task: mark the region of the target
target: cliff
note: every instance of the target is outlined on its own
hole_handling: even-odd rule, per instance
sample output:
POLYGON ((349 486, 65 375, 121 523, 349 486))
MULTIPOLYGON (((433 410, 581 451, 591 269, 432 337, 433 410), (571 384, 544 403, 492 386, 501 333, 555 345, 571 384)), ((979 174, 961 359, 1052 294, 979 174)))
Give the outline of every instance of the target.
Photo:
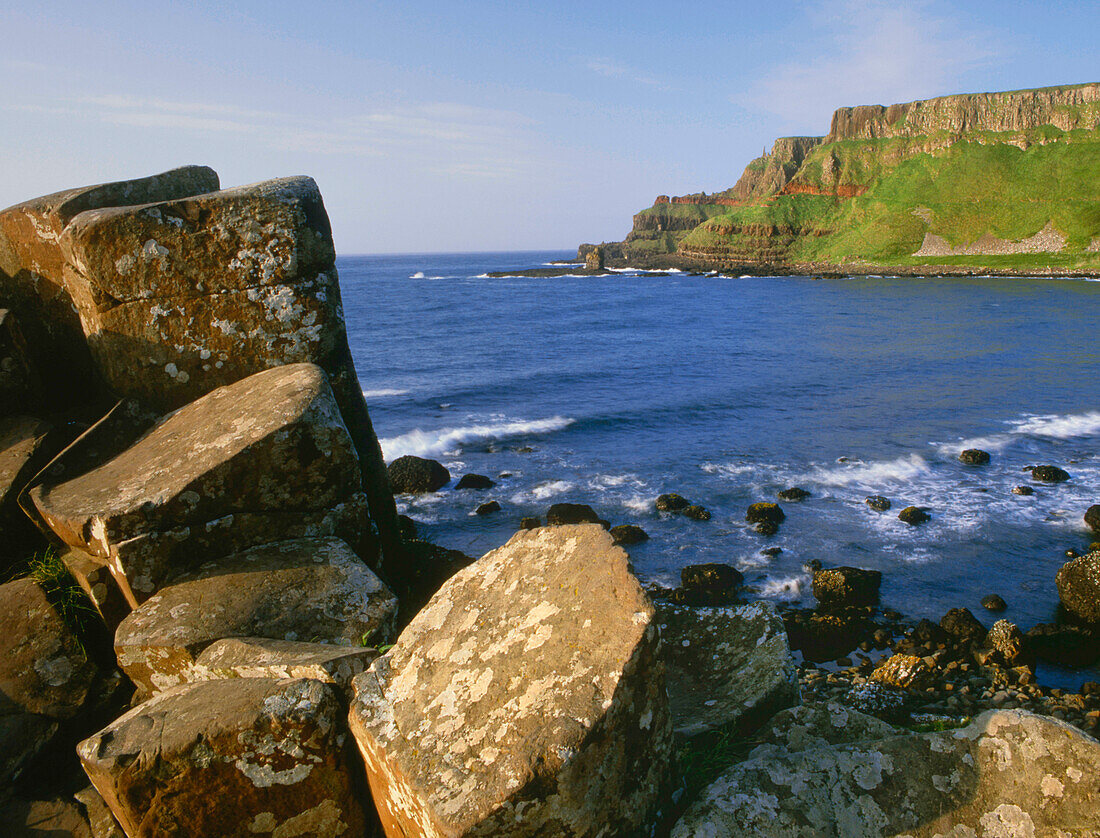
POLYGON ((654 206, 638 213, 627 239, 607 251, 628 261, 648 260, 751 272, 940 273, 1100 273, 1100 83, 1006 92, 966 94, 891 105, 869 105, 837 109, 827 136, 780 138, 769 153, 750 162, 734 186, 724 191, 658 199, 654 206))

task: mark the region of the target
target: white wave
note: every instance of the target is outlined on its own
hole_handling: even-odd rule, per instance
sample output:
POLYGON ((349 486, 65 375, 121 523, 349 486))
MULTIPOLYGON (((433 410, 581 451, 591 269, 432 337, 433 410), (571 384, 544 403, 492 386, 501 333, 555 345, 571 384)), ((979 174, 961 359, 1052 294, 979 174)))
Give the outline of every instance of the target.
POLYGON ((638 513, 652 513, 655 509, 653 497, 639 495, 635 495, 622 501, 624 507, 638 513))
POLYGON ((1034 416, 1026 418, 1015 423, 1015 433, 1059 439, 1067 439, 1094 435, 1100 432, 1100 410, 1082 414, 1034 416))
POLYGON ((381 388, 382 389, 363 390, 363 396, 368 399, 375 398, 394 397, 408 395, 410 391, 405 389, 381 388))
POLYGON ((389 461, 408 454, 424 457, 437 457, 460 449, 462 445, 526 435, 547 433, 564 429, 575 422, 572 418, 556 416, 548 419, 529 421, 518 421, 425 431, 418 429, 399 436, 380 440, 385 459, 389 461))
POLYGON ((811 577, 807 574, 801 574, 796 576, 767 579, 760 589, 760 594, 765 597, 780 599, 786 601, 795 601, 802 598, 804 589, 812 582, 811 577))
POLYGON ((558 268, 573 267, 582 267, 586 264, 582 262, 546 262, 541 264, 544 266, 558 268))
POLYGON ((860 485, 873 486, 885 482, 903 482, 928 473, 930 468, 924 457, 914 454, 890 461, 865 463, 861 462, 847 463, 838 468, 818 469, 810 475, 812 480, 825 485, 839 486, 860 485))
POLYGON ((422 279, 426 277, 423 271, 419 271, 409 276, 410 279, 422 279))
POLYGON ((706 473, 711 474, 719 474, 726 477, 736 477, 754 472, 758 467, 750 464, 720 463, 715 463, 708 461, 700 464, 700 469, 706 473))
POLYGON ((539 484, 526 491, 517 492, 512 497, 512 502, 518 505, 539 501, 543 501, 567 492, 574 488, 575 484, 564 480, 554 480, 539 484))

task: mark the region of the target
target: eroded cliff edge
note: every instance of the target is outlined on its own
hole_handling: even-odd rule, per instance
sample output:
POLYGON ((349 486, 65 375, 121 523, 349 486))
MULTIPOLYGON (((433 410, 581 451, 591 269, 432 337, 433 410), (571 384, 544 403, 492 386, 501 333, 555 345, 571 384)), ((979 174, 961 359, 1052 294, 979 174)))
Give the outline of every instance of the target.
MULTIPOLYGON (((956 95, 899 104, 844 107, 835 111, 827 136, 779 138, 768 153, 750 162, 734 186, 718 193, 658 197, 653 206, 635 214, 632 229, 623 241, 600 245, 610 264, 716 269, 752 273, 1100 275, 1100 83, 1027 90, 956 95)), ((581 245, 581 258, 595 246, 581 245)))

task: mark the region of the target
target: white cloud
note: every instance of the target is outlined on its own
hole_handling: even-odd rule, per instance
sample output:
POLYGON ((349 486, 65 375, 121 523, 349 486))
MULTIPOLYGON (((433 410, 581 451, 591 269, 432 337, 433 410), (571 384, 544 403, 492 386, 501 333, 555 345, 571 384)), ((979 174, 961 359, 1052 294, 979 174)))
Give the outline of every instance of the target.
POLYGON ((817 53, 814 58, 778 64, 750 85, 746 93, 731 97, 735 104, 770 113, 824 133, 835 108, 848 105, 889 104, 966 91, 961 88, 966 74, 996 58, 995 36, 936 14, 926 1, 901 6, 879 0, 848 0, 823 4, 805 13, 806 31, 801 33, 801 44, 817 53))
POLYGON ((611 78, 623 79, 650 86, 656 87, 665 90, 669 89, 661 81, 649 75, 642 73, 634 68, 608 58, 598 57, 590 60, 587 64, 588 69, 601 75, 611 78))

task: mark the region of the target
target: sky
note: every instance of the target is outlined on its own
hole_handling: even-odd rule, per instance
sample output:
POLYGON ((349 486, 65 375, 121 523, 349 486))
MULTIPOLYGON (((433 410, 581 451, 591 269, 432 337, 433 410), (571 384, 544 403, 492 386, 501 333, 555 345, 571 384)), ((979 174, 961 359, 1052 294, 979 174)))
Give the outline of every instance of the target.
POLYGON ((224 2, 19 2, 0 0, 0 207, 69 187, 142 176, 190 163, 212 165, 227 187, 295 174, 310 174, 321 186, 339 254, 571 249, 581 242, 619 240, 630 230, 631 216, 659 195, 721 190, 734 185, 745 165, 780 136, 827 133, 832 110, 847 105, 902 102, 941 95, 1100 81, 1100 2, 826 0, 811 2, 524 2, 346 2, 259 0, 224 2))

